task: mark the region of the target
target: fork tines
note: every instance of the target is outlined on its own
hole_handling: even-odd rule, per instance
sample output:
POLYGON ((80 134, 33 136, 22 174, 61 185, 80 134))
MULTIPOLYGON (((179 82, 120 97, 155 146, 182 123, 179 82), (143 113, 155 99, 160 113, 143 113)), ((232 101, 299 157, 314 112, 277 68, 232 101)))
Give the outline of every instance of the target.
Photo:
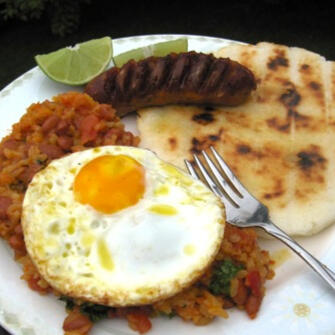
POLYGON ((214 157, 219 168, 216 165, 207 153, 203 149, 201 153, 208 168, 208 171, 205 165, 195 153, 193 156, 195 165, 201 173, 199 174, 194 166, 187 160, 185 160, 186 167, 191 175, 192 176, 197 179, 204 179, 204 180, 212 191, 224 201, 228 198, 228 199, 234 206, 238 206, 239 200, 243 197, 239 190, 242 185, 239 182, 237 178, 215 149, 215 148, 211 146, 210 149, 214 157), (223 173, 225 176, 224 178, 223 173))

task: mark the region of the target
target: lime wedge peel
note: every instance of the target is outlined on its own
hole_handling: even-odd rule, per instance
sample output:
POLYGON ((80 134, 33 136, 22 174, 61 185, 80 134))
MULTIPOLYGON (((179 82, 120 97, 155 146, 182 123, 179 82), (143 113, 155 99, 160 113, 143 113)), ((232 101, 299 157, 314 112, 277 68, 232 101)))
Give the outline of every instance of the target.
POLYGON ((113 55, 113 49, 112 40, 109 36, 97 39, 93 39, 87 42, 79 43, 72 47, 66 47, 50 53, 35 56, 35 60, 43 72, 51 79, 57 82, 73 85, 81 85, 85 84, 104 71, 110 63, 113 55))
POLYGON ((120 67, 132 59, 136 61, 152 56, 163 57, 167 55, 172 52, 180 53, 181 52, 188 52, 188 42, 187 38, 180 38, 173 40, 152 44, 125 52, 120 54, 113 57, 113 61, 115 66, 120 67))

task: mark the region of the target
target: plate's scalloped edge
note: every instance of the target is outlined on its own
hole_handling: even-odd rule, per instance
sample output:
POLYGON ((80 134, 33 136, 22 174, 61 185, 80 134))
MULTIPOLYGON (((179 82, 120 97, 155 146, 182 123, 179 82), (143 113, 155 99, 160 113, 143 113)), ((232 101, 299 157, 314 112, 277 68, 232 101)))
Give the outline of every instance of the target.
POLYGON ((18 316, 6 310, 2 301, 0 299, 0 323, 3 328, 9 332, 14 334, 17 335, 35 335, 39 333, 31 326, 24 324, 21 321, 18 317, 18 316))
POLYGON ((237 41, 223 38, 203 35, 181 34, 153 34, 151 35, 140 35, 129 37, 121 37, 114 39, 113 38, 113 43, 121 44, 130 42, 131 41, 137 42, 140 41, 156 42, 159 40, 166 40, 166 41, 179 38, 191 38, 191 39, 199 41, 199 42, 204 41, 210 41, 208 40, 218 43, 226 42, 237 43, 243 43, 237 41))
POLYGON ((17 87, 22 85, 24 81, 25 81, 32 78, 34 75, 36 67, 33 68, 20 76, 12 82, 5 87, 0 91, 0 99, 5 97, 11 94, 12 90, 17 87))
MULTIPOLYGON (((22 321, 18 316, 8 309, 8 303, 5 302, 3 298, 2 299, 3 294, 1 294, 1 287, 0 290, 0 325, 6 330, 10 333, 14 335, 34 335, 38 334, 38 332, 33 325, 28 325, 26 321, 22 321)), ((8 251, 8 256, 13 258, 13 253, 11 249, 8 244, 4 243, 5 250, 3 251, 8 251)))

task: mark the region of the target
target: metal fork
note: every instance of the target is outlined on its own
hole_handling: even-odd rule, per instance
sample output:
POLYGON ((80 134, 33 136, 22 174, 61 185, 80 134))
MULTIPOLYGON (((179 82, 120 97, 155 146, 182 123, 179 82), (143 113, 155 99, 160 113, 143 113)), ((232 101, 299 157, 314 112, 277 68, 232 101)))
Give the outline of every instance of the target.
POLYGON ((216 164, 205 151, 200 151, 208 167, 208 171, 197 155, 193 155, 195 164, 200 172, 200 174, 188 160, 184 160, 190 175, 197 179, 203 179, 209 187, 221 200, 224 204, 226 209, 226 219, 228 223, 242 228, 249 227, 257 227, 261 228, 271 235, 283 242, 298 255, 319 275, 335 290, 335 273, 313 256, 270 220, 268 208, 249 193, 215 149, 211 146, 210 149, 215 159, 216 164), (223 175, 219 168, 225 173, 225 178, 223 175))

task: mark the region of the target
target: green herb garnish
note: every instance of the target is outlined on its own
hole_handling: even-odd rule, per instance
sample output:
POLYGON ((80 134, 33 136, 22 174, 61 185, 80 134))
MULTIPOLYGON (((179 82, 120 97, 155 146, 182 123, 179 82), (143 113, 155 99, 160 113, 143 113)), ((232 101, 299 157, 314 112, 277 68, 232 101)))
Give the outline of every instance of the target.
POLYGON ((66 303, 66 309, 68 310, 72 310, 74 308, 75 304, 72 298, 66 296, 62 296, 58 299, 66 303))
POLYGON ((36 159, 36 163, 42 166, 46 166, 46 160, 38 159, 36 159))
POLYGON ((235 277, 240 270, 244 269, 244 266, 234 264, 230 259, 226 259, 219 263, 215 268, 210 282, 209 289, 214 295, 218 295, 222 294, 228 296, 230 295, 230 284, 231 280, 235 277))
POLYGON ((177 315, 177 314, 176 312, 172 310, 170 313, 168 313, 161 311, 160 310, 159 315, 166 317, 169 317, 167 318, 171 319, 177 315))
POLYGON ((87 302, 80 305, 80 312, 85 315, 89 317, 92 322, 96 322, 102 319, 104 319, 108 317, 108 312, 110 308, 106 306, 90 303, 87 302))
POLYGON ((26 190, 26 186, 23 181, 19 180, 17 180, 15 181, 9 185, 10 189, 14 191, 20 192, 24 192, 26 190))

